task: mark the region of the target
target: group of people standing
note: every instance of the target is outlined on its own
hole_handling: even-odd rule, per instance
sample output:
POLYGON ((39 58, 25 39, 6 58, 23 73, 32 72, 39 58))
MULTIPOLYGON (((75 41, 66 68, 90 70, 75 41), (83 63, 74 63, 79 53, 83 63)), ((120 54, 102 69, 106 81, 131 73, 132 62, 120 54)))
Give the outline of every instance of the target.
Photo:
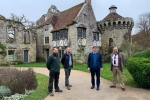
MULTIPOLYGON (((64 92, 59 88, 58 84, 59 80, 60 68, 60 62, 61 62, 64 68, 65 74, 65 85, 68 90, 70 90, 72 86, 69 82, 69 78, 71 71, 71 70, 73 67, 73 56, 71 52, 71 48, 68 47, 66 50, 66 53, 62 56, 61 61, 58 55, 58 49, 56 48, 53 49, 53 54, 49 56, 49 57, 46 64, 47 68, 49 71, 49 84, 48 88, 49 92, 50 97, 51 96, 55 95, 53 93, 53 82, 54 84, 55 92, 64 92)), ((94 89, 96 83, 96 89, 97 91, 100 90, 100 70, 103 70, 102 63, 102 58, 100 53, 98 52, 97 51, 97 47, 95 46, 92 47, 92 52, 88 54, 88 59, 87 63, 88 69, 91 73, 91 85, 92 83, 91 89, 94 89), (96 82, 95 79, 95 73, 96 75, 96 82)), ((119 53, 117 47, 114 47, 113 49, 113 53, 111 55, 111 70, 113 74, 113 79, 112 81, 113 85, 109 87, 111 88, 115 88, 116 86, 116 80, 117 74, 119 75, 120 83, 122 91, 125 91, 124 83, 123 80, 122 75, 124 64, 124 58, 123 54, 119 53)))

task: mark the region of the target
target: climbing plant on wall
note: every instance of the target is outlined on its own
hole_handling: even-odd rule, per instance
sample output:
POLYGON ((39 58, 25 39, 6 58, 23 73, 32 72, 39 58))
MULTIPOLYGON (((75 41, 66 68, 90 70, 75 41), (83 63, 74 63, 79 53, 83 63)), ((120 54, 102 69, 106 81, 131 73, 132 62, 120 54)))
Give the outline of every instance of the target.
POLYGON ((2 44, 1 43, 0 41, 0 55, 3 57, 5 57, 7 53, 6 52, 6 46, 2 44))

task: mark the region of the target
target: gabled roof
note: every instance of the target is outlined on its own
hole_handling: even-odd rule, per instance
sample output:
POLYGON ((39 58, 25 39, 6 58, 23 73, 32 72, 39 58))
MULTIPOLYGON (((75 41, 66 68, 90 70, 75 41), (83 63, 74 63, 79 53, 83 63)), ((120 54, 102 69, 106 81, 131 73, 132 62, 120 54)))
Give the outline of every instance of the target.
POLYGON ((110 20, 112 17, 112 19, 119 18, 124 18, 122 16, 116 13, 110 13, 102 20, 110 20))
POLYGON ((69 9, 62 12, 59 13, 61 14, 59 14, 56 22, 54 26, 54 30, 52 31, 55 31, 66 28, 67 26, 73 24, 74 22, 74 20, 81 9, 83 7, 84 3, 80 3, 82 4, 79 4, 69 9))

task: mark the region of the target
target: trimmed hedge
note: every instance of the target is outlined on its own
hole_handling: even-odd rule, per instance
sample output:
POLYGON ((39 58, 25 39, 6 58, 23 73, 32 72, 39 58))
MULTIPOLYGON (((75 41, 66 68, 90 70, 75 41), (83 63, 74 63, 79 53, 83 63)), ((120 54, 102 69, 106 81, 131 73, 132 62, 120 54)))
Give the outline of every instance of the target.
POLYGON ((147 56, 147 58, 145 58, 146 55, 145 54, 147 53, 143 52, 138 54, 140 55, 144 55, 144 57, 135 57, 135 56, 128 59, 128 63, 127 61, 126 66, 128 70, 131 74, 135 81, 140 86, 138 87, 146 88, 150 88, 150 60, 147 56))
POLYGON ((133 54, 132 57, 140 57, 149 58, 150 60, 150 48, 144 51, 140 52, 138 52, 133 54))

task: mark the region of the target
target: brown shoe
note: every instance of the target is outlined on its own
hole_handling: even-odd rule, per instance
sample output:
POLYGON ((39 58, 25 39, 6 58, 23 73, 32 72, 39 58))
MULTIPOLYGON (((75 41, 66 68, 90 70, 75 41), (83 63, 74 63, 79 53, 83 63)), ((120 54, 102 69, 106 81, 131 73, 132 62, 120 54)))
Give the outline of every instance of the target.
POLYGON ((69 87, 72 87, 72 85, 69 85, 69 87))
POLYGON ((71 87, 67 86, 67 89, 70 90, 70 88, 71 87))
POLYGON ((125 92, 125 88, 121 88, 123 92, 124 90, 125 92))
POLYGON ((117 87, 113 85, 111 86, 109 87, 111 88, 115 88, 117 87))

